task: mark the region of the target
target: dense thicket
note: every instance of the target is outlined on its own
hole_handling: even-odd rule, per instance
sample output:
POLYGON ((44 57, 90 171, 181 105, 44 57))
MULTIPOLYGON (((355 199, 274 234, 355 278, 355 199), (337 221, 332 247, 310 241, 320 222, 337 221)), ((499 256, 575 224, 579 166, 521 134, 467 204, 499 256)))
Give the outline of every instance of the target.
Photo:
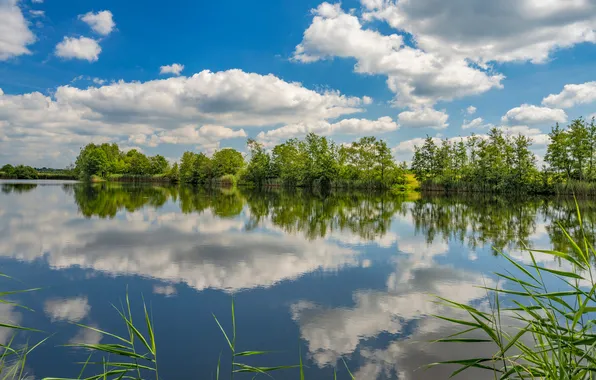
POLYGON ((75 163, 75 171, 85 178, 93 176, 118 178, 118 176, 152 176, 186 183, 231 185, 238 183, 257 186, 274 185, 293 187, 342 187, 387 188, 397 185, 405 185, 405 164, 399 165, 394 162, 389 148, 385 142, 374 137, 365 137, 349 145, 338 145, 324 137, 310 133, 304 140, 291 139, 274 147, 271 151, 267 151, 259 142, 249 139, 247 143, 249 161, 237 150, 229 148, 219 150, 210 157, 203 153, 185 152, 180 159, 180 163, 170 166, 165 158, 159 155, 148 157, 136 150, 122 152, 116 144, 88 145, 82 149, 75 163))
POLYGON ((105 144, 97 145, 92 143, 82 148, 75 162, 75 172, 85 178, 93 176, 106 177, 112 175, 120 175, 147 176, 165 174, 169 172, 169 163, 163 156, 159 155, 149 157, 135 149, 130 150, 126 153, 120 150, 117 144, 105 144))
POLYGON ((403 186, 406 182, 405 176, 406 170, 405 164, 398 165, 393 159, 391 152, 385 141, 378 140, 374 137, 364 137, 353 143, 344 145, 338 145, 324 137, 309 133, 304 140, 291 139, 274 147, 270 153, 265 150, 262 145, 253 140, 248 140, 248 149, 250 153, 250 160, 243 178, 257 185, 268 183, 276 183, 287 186, 318 187, 348 187, 371 188, 388 188, 394 186, 403 186))
POLYGON ((7 164, 0 168, 0 178, 15 179, 38 179, 39 175, 38 171, 32 167, 23 165, 14 166, 7 164))
POLYGON ((546 165, 539 169, 536 164, 536 156, 531 152, 532 139, 522 135, 511 136, 496 128, 491 129, 485 138, 473 135, 456 141, 444 139, 439 144, 433 138, 427 137, 423 145, 416 147, 412 162, 412 168, 423 189, 436 190, 538 193, 558 192, 573 188, 577 181, 596 182, 596 127, 593 119, 590 124, 581 118, 573 121, 567 128, 562 128, 558 125, 552 129, 545 159, 546 165))

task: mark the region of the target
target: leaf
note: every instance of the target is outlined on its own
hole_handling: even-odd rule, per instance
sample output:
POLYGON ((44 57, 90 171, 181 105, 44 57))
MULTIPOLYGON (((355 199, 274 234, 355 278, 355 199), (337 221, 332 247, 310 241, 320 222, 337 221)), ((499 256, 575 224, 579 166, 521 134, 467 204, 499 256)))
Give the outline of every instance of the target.
POLYGON ((236 353, 235 356, 246 356, 261 355, 273 352, 271 351, 242 351, 244 352, 236 353))
POLYGON ((548 272, 557 275, 557 276, 566 277, 583 280, 584 278, 577 274, 572 272, 556 270, 543 267, 537 266, 532 265, 531 267, 532 267, 539 270, 548 272))
POLYGON ((215 314, 212 313, 213 316, 216 322, 223 334, 228 344, 230 349, 234 352, 234 347, 232 344, 232 343, 228 337, 228 336, 223 328, 215 315, 215 314))

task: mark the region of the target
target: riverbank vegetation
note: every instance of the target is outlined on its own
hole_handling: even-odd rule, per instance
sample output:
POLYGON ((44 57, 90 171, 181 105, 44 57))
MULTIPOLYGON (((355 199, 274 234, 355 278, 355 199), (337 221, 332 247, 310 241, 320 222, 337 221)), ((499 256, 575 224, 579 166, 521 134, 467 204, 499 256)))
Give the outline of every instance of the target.
MULTIPOLYGON (((566 379, 593 380, 596 367, 596 329, 594 323, 596 307, 596 281, 593 276, 593 268, 596 251, 587 235, 576 241, 561 227, 560 232, 566 236, 566 246, 572 252, 552 250, 525 250, 532 263, 525 265, 516 262, 504 253, 498 253, 515 266, 517 270, 506 274, 495 273, 501 283, 508 283, 508 288, 498 287, 486 287, 489 301, 481 306, 464 305, 445 299, 440 300, 467 317, 460 318, 436 317, 461 328, 461 332, 438 340, 437 342, 462 345, 477 344, 492 344, 496 352, 490 357, 464 358, 430 365, 458 365, 452 376, 473 369, 488 371, 491 377, 502 379, 566 379), (558 266, 542 266, 537 263, 536 256, 551 256, 558 266)), ((584 230, 579 206, 577 212, 580 229, 584 230)))
POLYGON ((205 185, 228 186, 238 185, 259 187, 270 186, 297 187, 346 188, 389 189, 406 190, 413 182, 406 178, 407 170, 405 164, 398 164, 393 160, 391 151, 385 142, 374 137, 365 137, 347 145, 338 145, 324 137, 310 133, 304 140, 292 139, 276 146, 268 152, 258 141, 249 139, 247 143, 248 153, 247 157, 235 149, 227 148, 216 151, 211 157, 201 152, 197 153, 188 151, 183 154, 179 163, 170 164, 162 155, 148 156, 134 149, 125 153, 115 144, 88 145, 82 149, 76 160, 74 171, 82 178, 97 177, 115 181, 166 181, 205 185))
POLYGON ((60 169, 38 168, 23 165, 13 166, 9 164, 0 167, 0 179, 23 179, 27 180, 44 179, 67 180, 71 180, 76 179, 76 176, 71 169, 60 169))
POLYGON ((535 155, 531 150, 532 138, 521 135, 507 135, 501 130, 493 127, 485 137, 473 135, 457 140, 444 139, 439 142, 428 136, 421 146, 416 147, 411 166, 423 190, 435 191, 474 192, 566 194, 591 195, 596 194, 596 126, 594 120, 589 123, 580 118, 575 120, 566 129, 556 125, 550 132, 544 167, 538 168, 535 155))

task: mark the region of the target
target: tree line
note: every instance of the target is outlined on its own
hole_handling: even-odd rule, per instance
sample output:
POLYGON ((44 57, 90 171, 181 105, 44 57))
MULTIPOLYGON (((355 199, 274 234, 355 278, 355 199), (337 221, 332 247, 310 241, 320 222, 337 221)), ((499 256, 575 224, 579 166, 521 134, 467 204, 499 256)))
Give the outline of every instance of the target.
POLYGON ((571 192, 596 194, 596 126, 593 118, 590 123, 581 118, 572 121, 567 127, 556 126, 551 129, 544 166, 538 168, 535 154, 531 151, 532 138, 521 135, 509 135, 493 127, 485 137, 473 135, 457 140, 444 139, 439 142, 430 137, 426 138, 423 144, 415 148, 411 167, 423 190, 500 192, 539 193, 571 192))
POLYGON ((20 165, 15 166, 8 164, 0 167, 0 179, 24 179, 28 180, 43 179, 53 179, 66 180, 77 179, 71 168, 62 169, 40 168, 34 168, 30 166, 20 165))
POLYGON ((386 142, 372 137, 364 137, 350 144, 337 144, 323 136, 310 133, 303 140, 291 139, 268 150, 260 143, 252 139, 247 140, 248 155, 244 155, 235 149, 227 148, 216 151, 211 157, 202 152, 185 152, 178 163, 171 165, 162 155, 148 156, 134 149, 127 152, 121 151, 117 144, 89 144, 82 149, 75 162, 74 171, 82 178, 97 177, 111 179, 134 178, 152 178, 178 182, 206 185, 215 184, 230 185, 239 184, 256 186, 323 187, 387 188, 406 185, 406 165, 396 163, 386 142))

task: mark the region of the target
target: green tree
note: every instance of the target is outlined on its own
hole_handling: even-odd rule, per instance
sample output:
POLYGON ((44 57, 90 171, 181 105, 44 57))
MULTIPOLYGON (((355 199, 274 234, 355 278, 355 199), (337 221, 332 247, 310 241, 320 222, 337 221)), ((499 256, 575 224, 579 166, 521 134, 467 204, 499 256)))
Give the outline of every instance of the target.
POLYGON ((207 184, 212 177, 212 160, 203 153, 198 153, 200 154, 195 154, 193 165, 192 178, 191 182, 197 184, 207 184))
POLYGON ((134 148, 126 153, 125 160, 127 164, 127 168, 128 174, 137 175, 144 175, 151 174, 151 163, 148 157, 134 148))
POLYGON ((7 177, 11 177, 14 176, 14 172, 15 168, 11 165, 9 164, 7 164, 0 168, 0 173, 4 173, 2 174, 7 177))
POLYGON ((245 173, 246 179, 255 185, 260 186, 266 183, 270 172, 271 160, 269 154, 264 150, 263 145, 252 139, 248 139, 247 145, 250 155, 250 160, 245 173))
POLYGON ((94 175, 102 177, 109 173, 109 164, 106 152, 99 146, 92 143, 82 148, 75 162, 75 167, 82 177, 88 178, 94 175))
POLYGON ((149 158, 150 162, 150 174, 164 174, 168 172, 169 170, 169 164, 165 157, 162 156, 158 154, 149 158))
POLYGON ((558 123, 551 131, 549 135, 550 139, 550 143, 547 148, 547 152, 545 156, 545 160, 550 166, 555 173, 564 175, 564 177, 571 178, 572 164, 568 151, 569 141, 569 137, 565 130, 561 129, 558 123))
POLYGON ((168 175, 171 181, 176 182, 178 182, 180 179, 178 163, 176 162, 175 162, 169 172, 168 175))
POLYGON ((193 152, 187 151, 183 153, 180 163, 179 177, 181 182, 189 183, 193 181, 194 173, 194 164, 196 159, 196 155, 193 152))
POLYGON ((241 153, 234 149, 230 148, 225 148, 214 153, 212 159, 213 173, 214 177, 218 178, 228 174, 232 175, 236 175, 245 165, 244 158, 241 153))

